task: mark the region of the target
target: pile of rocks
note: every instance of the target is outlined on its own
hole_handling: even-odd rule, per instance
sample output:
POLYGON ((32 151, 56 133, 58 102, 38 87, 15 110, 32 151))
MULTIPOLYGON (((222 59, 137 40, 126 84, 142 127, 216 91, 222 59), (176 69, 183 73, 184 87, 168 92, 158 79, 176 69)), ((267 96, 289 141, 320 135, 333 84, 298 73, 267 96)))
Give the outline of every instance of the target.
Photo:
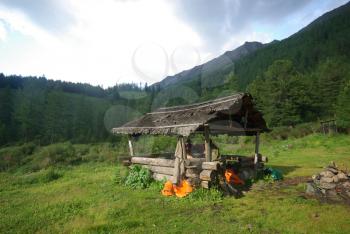
POLYGON ((324 171, 312 176, 312 181, 308 182, 307 187, 306 194, 316 196, 320 198, 324 198, 328 200, 335 201, 341 201, 350 202, 350 174, 345 170, 340 170, 333 161, 329 166, 326 167, 324 171))

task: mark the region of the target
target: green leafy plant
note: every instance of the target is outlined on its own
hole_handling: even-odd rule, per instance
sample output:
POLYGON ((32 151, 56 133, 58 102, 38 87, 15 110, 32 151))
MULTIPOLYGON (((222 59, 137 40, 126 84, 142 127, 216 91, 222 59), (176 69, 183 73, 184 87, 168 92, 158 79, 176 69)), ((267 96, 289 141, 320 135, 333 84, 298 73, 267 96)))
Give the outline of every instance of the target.
POLYGON ((153 180, 150 170, 149 170, 146 168, 136 165, 131 167, 129 173, 126 178, 125 183, 125 185, 129 186, 133 188, 145 188, 149 187, 153 180))

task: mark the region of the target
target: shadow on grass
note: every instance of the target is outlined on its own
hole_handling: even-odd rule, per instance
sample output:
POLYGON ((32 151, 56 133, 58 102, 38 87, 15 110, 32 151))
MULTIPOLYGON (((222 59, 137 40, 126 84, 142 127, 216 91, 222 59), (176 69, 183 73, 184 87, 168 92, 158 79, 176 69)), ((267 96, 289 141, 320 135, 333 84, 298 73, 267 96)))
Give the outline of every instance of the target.
POLYGON ((278 165, 268 165, 270 166, 266 166, 266 168, 271 167, 271 168, 279 170, 281 173, 282 171, 283 176, 287 175, 292 172, 296 170, 297 169, 302 168, 299 166, 288 166, 282 165, 284 166, 278 165))

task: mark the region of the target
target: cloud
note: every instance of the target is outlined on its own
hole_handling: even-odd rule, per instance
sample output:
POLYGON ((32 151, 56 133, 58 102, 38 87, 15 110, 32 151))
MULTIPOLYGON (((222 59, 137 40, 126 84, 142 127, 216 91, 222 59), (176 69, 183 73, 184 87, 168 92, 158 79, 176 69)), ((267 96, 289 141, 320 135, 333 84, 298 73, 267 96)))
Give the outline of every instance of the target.
POLYGON ((2 41, 6 40, 7 35, 7 31, 3 22, 1 20, 0 22, 0 41, 2 41))
POLYGON ((37 25, 54 34, 61 33, 69 28, 75 21, 74 15, 71 11, 71 6, 67 0, 0 0, 0 5, 4 6, 11 10, 17 10, 23 13, 29 18, 37 25))
MULTIPOLYGON (((192 26, 193 30, 199 33, 210 50, 215 51, 222 49, 222 46, 227 44, 235 36, 242 37, 246 33, 247 39, 251 38, 253 25, 257 24, 277 27, 290 16, 312 4, 320 2, 315 0, 219 0, 215 1, 209 0, 175 0, 174 5, 177 15, 187 23, 192 26)), ((340 1, 333 1, 333 4, 340 1)), ((260 37, 254 37, 256 40, 260 37)), ((315 8, 317 9, 317 3, 315 8)))

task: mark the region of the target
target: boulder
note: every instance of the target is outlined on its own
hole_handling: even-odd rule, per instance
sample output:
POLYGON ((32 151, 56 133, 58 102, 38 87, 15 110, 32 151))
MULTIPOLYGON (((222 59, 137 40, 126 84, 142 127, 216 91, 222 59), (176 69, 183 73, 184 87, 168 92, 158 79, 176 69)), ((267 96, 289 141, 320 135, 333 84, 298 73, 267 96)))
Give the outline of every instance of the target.
POLYGON ((333 176, 332 180, 333 178, 333 182, 338 183, 339 181, 339 179, 337 175, 333 176))
POLYGON ((345 189, 349 189, 350 191, 350 181, 345 181, 347 182, 342 183, 342 185, 345 189))
POLYGON ((319 186, 320 188, 328 190, 330 189, 334 189, 336 186, 336 184, 334 183, 321 182, 319 186))
POLYGON ((326 170, 328 171, 324 171, 319 174, 323 177, 332 178, 335 174, 330 171, 326 170))
POLYGON ((333 174, 337 174, 338 172, 338 170, 332 167, 327 167, 326 170, 332 172, 333 174))
POLYGON ((337 175, 338 179, 341 181, 348 180, 348 178, 346 174, 342 172, 339 172, 337 175))
POLYGON ((334 176, 330 177, 323 177, 320 179, 320 183, 332 183, 333 182, 333 178, 334 176))

